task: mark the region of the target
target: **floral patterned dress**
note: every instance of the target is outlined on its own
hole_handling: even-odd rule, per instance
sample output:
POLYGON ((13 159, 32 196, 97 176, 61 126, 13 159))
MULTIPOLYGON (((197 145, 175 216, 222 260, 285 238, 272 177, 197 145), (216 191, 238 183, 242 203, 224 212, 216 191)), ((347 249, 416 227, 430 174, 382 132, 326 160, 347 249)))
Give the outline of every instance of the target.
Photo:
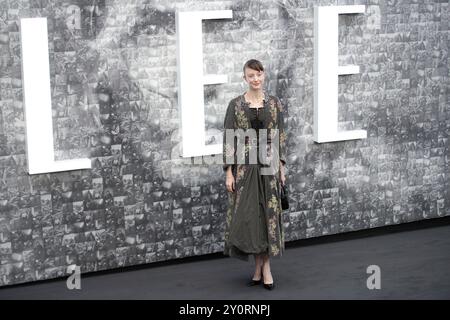
POLYGON ((258 110, 250 107, 243 94, 231 100, 227 109, 224 122, 223 155, 224 164, 222 169, 226 171, 231 165, 235 183, 235 192, 228 192, 228 207, 226 215, 226 221, 224 254, 233 257, 248 261, 249 255, 263 253, 280 257, 284 251, 284 234, 279 185, 279 167, 268 165, 260 159, 259 146, 259 140, 253 136, 245 136, 245 140, 233 139, 226 139, 226 129, 242 129, 244 133, 253 128, 259 137, 261 129, 267 132, 267 155, 272 157, 276 153, 282 163, 286 164, 286 134, 284 130, 283 107, 279 99, 264 91, 263 107, 258 110), (250 151, 256 147, 257 161, 250 161, 250 151), (271 148, 270 140, 279 138, 277 148, 271 148), (238 141, 245 142, 243 148, 238 148, 238 141), (266 171, 262 174, 263 167, 266 171))

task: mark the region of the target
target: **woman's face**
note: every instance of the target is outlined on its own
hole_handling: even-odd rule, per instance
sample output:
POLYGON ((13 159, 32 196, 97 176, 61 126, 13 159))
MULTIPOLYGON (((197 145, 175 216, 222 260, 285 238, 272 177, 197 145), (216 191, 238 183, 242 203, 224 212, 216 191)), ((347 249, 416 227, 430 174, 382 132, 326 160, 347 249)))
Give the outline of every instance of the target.
POLYGON ((265 76, 264 71, 260 71, 256 70, 246 67, 245 69, 244 80, 248 83, 250 88, 254 90, 257 90, 262 88, 264 83, 265 76))

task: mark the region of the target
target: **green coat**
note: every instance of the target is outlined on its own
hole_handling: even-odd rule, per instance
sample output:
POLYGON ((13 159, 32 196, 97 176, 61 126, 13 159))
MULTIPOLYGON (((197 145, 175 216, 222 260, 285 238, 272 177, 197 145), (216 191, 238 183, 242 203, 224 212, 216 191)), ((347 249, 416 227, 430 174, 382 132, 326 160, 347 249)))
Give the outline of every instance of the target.
MULTIPOLYGON (((225 171, 231 166, 235 181, 235 192, 228 192, 228 207, 226 215, 226 227, 224 237, 224 254, 248 261, 248 254, 261 253, 267 253, 271 256, 281 256, 284 251, 284 234, 279 185, 279 168, 272 170, 271 174, 260 175, 261 166, 259 162, 250 164, 249 159, 249 150, 255 147, 255 139, 245 139, 245 148, 237 148, 237 140, 226 141, 226 130, 224 130, 223 141, 223 170, 225 171)), ((263 113, 262 120, 265 129, 278 129, 279 137, 278 152, 280 161, 286 164, 286 134, 284 130, 283 109, 280 99, 264 91, 263 113)), ((252 111, 243 94, 230 101, 226 113, 224 123, 224 129, 246 129, 252 128, 251 121, 252 111)), ((276 137, 276 132, 268 130, 267 138, 276 137)))

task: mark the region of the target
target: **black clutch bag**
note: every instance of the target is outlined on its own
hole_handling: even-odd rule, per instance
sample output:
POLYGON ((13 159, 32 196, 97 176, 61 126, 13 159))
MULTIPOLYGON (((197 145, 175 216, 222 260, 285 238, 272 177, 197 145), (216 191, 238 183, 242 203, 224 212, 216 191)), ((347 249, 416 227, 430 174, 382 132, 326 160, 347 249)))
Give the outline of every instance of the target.
POLYGON ((288 190, 286 185, 284 183, 284 185, 280 183, 280 194, 282 210, 285 210, 289 208, 288 194, 288 190))

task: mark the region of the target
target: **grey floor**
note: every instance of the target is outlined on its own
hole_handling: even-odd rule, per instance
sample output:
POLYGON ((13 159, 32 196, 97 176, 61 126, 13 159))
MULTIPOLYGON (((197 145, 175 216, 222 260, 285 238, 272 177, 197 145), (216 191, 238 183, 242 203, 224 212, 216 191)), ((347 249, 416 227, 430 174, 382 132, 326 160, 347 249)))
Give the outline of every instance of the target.
POLYGON ((442 225, 418 229, 359 237, 340 235, 339 241, 335 240, 316 243, 297 241, 295 246, 288 247, 283 258, 272 260, 272 272, 276 287, 272 292, 260 287, 246 287, 245 283, 252 276, 253 263, 241 261, 216 254, 210 259, 155 266, 150 265, 133 270, 81 275, 81 290, 68 290, 64 279, 0 288, 0 300, 10 299, 211 299, 406 299, 450 299, 450 225, 442 225), (378 265, 381 270, 381 290, 369 290, 366 285, 367 275, 366 268, 370 265, 378 265))

